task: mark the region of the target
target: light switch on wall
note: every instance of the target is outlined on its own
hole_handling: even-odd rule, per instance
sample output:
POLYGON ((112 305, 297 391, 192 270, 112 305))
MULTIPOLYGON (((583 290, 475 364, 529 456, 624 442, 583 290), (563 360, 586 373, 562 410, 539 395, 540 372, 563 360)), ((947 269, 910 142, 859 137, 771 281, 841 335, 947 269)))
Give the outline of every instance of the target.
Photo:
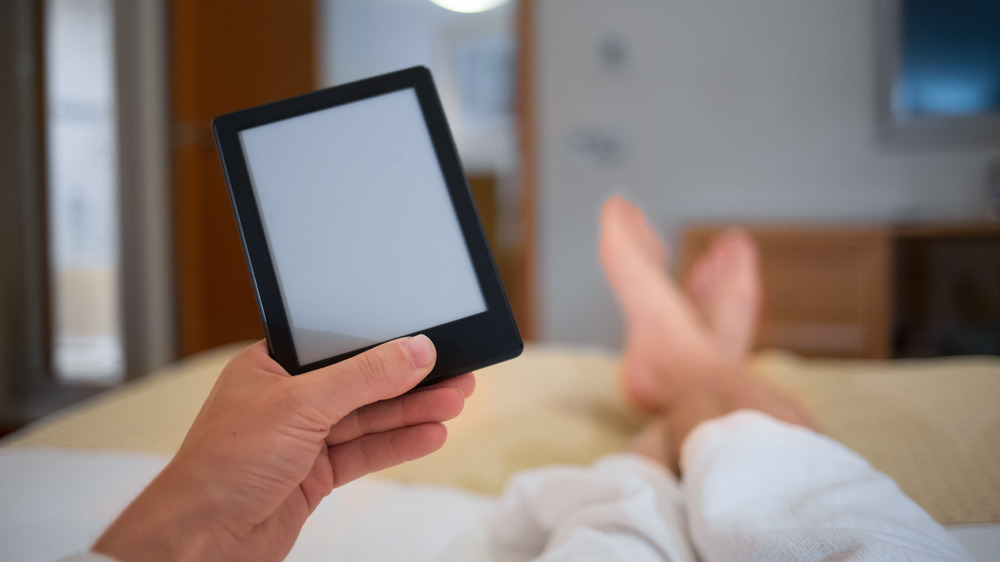
POLYGON ((620 165, 627 160, 631 147, 631 136, 622 131, 609 128, 585 128, 576 130, 570 133, 568 143, 570 151, 577 159, 585 162, 602 166, 620 165))

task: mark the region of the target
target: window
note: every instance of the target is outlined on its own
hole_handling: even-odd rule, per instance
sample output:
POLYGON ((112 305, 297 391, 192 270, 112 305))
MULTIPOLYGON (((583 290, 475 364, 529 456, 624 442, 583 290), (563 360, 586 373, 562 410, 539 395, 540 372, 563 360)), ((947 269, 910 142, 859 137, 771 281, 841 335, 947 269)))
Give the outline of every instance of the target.
POLYGON ((53 368, 60 381, 111 383, 120 382, 123 372, 123 350, 120 326, 118 176, 115 92, 114 20, 111 0, 47 0, 45 14, 46 173, 48 184, 48 230, 53 368))

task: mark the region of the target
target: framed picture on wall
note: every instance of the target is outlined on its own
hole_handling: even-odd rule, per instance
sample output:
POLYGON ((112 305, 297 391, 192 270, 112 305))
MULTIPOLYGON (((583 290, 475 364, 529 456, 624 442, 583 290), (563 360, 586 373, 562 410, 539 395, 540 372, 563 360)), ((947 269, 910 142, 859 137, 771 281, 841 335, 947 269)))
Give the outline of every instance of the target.
POLYGON ((458 80, 462 117, 471 127, 481 127, 499 123, 507 125, 513 117, 515 44, 512 36, 492 36, 463 38, 456 46, 456 53, 458 64, 458 80))

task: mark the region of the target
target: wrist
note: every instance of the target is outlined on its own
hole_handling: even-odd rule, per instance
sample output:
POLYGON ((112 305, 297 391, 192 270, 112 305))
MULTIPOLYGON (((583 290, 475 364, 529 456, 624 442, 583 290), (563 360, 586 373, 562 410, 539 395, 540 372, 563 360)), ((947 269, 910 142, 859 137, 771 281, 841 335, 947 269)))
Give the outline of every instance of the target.
POLYGON ((214 553, 225 552, 225 544, 232 539, 227 531, 221 528, 192 491, 197 488, 176 478, 169 466, 131 503, 94 544, 91 550, 123 562, 165 560, 199 560, 220 558, 214 553))

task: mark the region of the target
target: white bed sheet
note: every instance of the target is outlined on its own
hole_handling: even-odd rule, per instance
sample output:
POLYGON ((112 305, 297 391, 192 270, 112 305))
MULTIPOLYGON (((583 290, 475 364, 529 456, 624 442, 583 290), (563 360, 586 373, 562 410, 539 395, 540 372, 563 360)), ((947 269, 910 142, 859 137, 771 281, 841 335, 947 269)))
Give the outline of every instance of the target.
MULTIPOLYGON (((135 495, 161 470, 170 457, 158 454, 65 449, 44 447, 0 449, 0 560, 51 561, 75 552, 85 551, 135 495)), ((489 548, 487 532, 493 497, 437 486, 398 483, 376 478, 365 478, 339 489, 322 503, 304 528, 288 560, 397 560, 422 561, 483 559, 489 548)))
MULTIPOLYGON (((20 447, 0 450, 0 560, 49 561, 86 549, 129 501, 161 470, 169 458, 161 454, 67 449, 51 447, 20 447)), ((305 527, 288 560, 348 559, 353 560, 478 560, 488 556, 490 549, 487 527, 494 503, 493 497, 445 487, 392 482, 367 477, 338 490, 320 506, 305 527)), ((950 527, 951 533, 980 561, 1000 560, 1000 525, 950 527)))

